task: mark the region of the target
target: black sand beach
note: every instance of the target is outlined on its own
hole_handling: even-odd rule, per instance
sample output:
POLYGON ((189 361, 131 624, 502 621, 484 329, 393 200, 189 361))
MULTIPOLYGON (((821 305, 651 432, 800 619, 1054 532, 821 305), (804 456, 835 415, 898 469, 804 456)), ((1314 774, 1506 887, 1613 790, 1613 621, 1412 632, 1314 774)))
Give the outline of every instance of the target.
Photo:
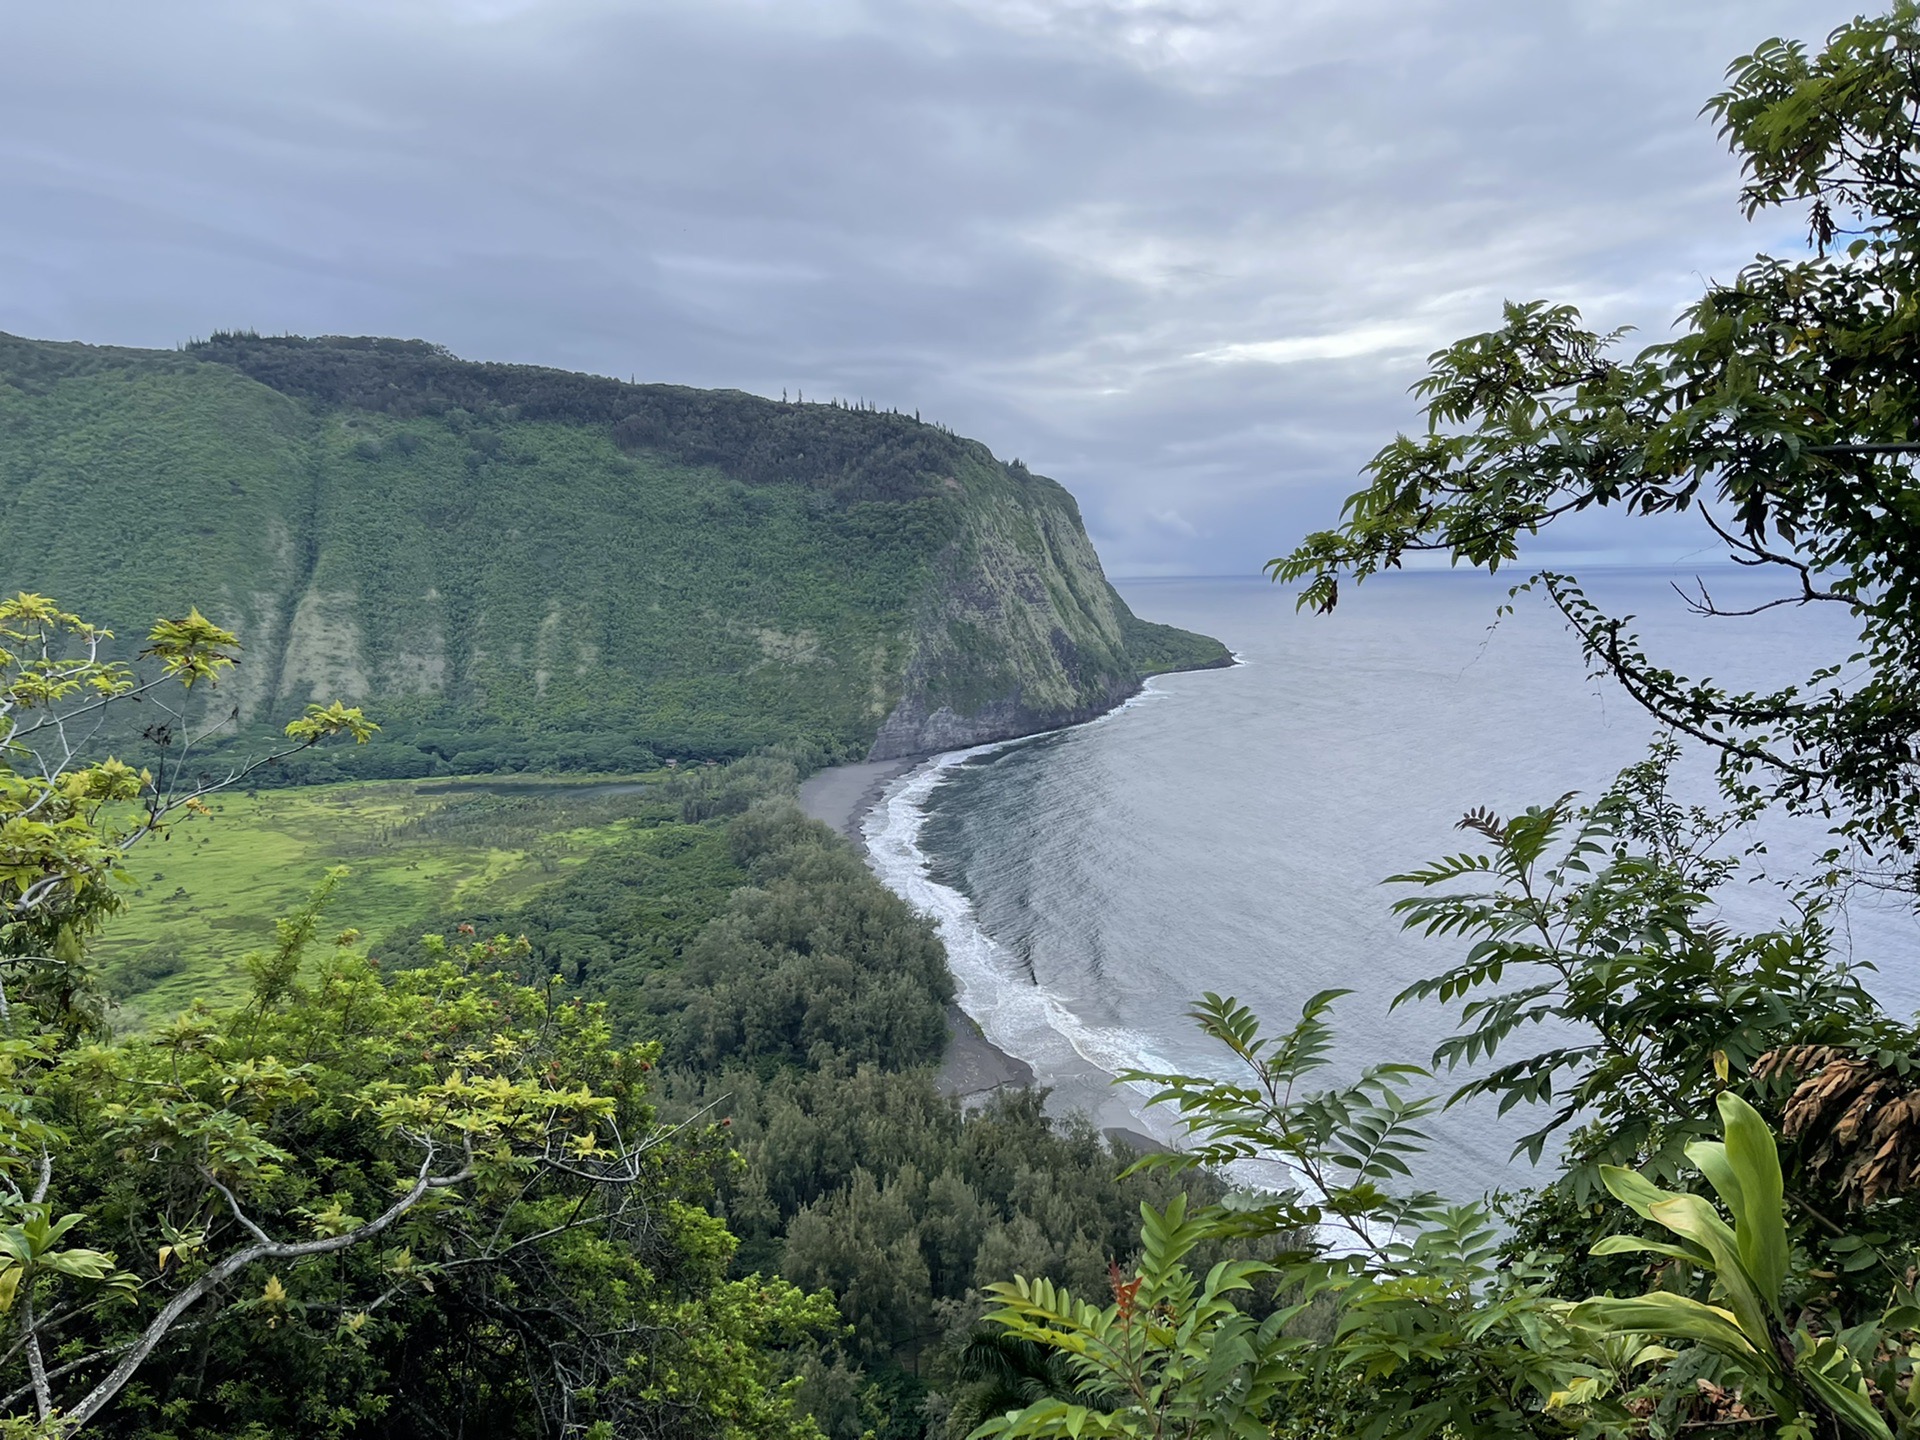
POLYGON ((857 843, 861 841, 860 826, 866 815, 879 801, 889 782, 921 763, 915 758, 847 764, 821 770, 803 782, 799 792, 799 805, 808 816, 828 825, 857 843))
MULTIPOLYGON (((880 800, 890 782, 920 764, 918 759, 853 763, 823 770, 804 781, 798 797, 803 811, 862 846, 861 827, 867 814, 880 800)), ((1036 1082, 1033 1068, 990 1043, 975 1024, 956 1004, 948 1009, 950 1041, 938 1081, 943 1093, 965 1099, 981 1099, 1004 1086, 1027 1086, 1036 1082)))

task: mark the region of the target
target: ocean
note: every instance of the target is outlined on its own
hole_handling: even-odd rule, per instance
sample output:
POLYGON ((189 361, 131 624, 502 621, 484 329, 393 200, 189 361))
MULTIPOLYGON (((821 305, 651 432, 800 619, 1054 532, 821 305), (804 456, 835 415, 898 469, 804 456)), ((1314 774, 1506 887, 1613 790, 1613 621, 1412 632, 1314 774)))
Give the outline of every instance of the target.
MULTIPOLYGON (((898 778, 863 824, 871 863, 890 887, 939 920, 965 1009, 996 1045, 1031 1064, 1061 1110, 1173 1140, 1177 1127, 1114 1074, 1129 1067, 1231 1074, 1229 1058, 1199 1035, 1186 1012, 1204 991, 1236 995, 1278 1032, 1317 990, 1351 989, 1335 1011, 1338 1075, 1384 1059, 1425 1062, 1452 1022, 1435 1004, 1387 1009, 1403 985, 1452 963, 1464 947, 1401 932, 1384 878, 1465 846, 1453 822, 1477 805, 1507 812, 1575 791, 1591 796, 1645 752, 1654 728, 1611 683, 1588 678, 1575 641, 1543 599, 1525 597, 1495 625, 1508 580, 1448 572, 1391 575, 1349 590, 1332 617, 1296 613, 1290 594, 1261 580, 1137 581, 1119 587, 1138 614, 1220 637, 1241 661, 1233 669, 1158 677, 1122 709, 1072 730, 941 756, 898 778)), ((1753 684, 1796 678, 1821 657, 1846 654, 1850 628, 1835 606, 1783 610, 1746 620, 1692 617, 1672 592, 1673 572, 1612 570, 1583 576, 1596 601, 1638 615, 1649 652, 1682 672, 1753 684)), ((1422 1178, 1457 1199, 1529 1180, 1511 1144, 1538 1119, 1479 1107, 1448 1110, 1425 1123, 1434 1146, 1422 1178)), ((1855 901, 1841 943, 1880 968, 1871 985, 1898 1011, 1920 1008, 1915 921, 1904 909, 1855 901)), ((1769 862, 1784 871, 1824 842, 1817 826, 1769 821, 1769 862)), ((1725 907, 1736 920, 1763 924, 1779 909, 1778 893, 1760 880, 1733 888, 1725 907)), ((1725 606, 1760 592, 1738 571, 1708 578, 1725 606)), ((1682 781, 1705 799, 1710 789, 1703 766, 1682 781)))

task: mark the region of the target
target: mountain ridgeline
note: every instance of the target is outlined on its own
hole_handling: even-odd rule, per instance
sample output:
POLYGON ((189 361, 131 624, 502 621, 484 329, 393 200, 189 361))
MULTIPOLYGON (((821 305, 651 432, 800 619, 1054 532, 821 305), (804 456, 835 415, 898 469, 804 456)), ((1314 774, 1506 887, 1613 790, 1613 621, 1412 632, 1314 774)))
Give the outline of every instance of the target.
POLYGON ((45 592, 130 638, 193 603, 241 636, 246 659, 218 697, 245 729, 280 723, 309 701, 339 698, 369 706, 387 726, 385 744, 309 768, 308 778, 523 767, 618 768, 665 757, 720 757, 778 741, 811 741, 837 756, 887 758, 1004 738, 1089 718, 1133 692, 1146 674, 1231 663, 1217 641, 1136 618, 1106 580, 1071 496, 1060 486, 916 416, 462 360, 424 341, 239 335, 171 353, 0 338, 0 588, 45 592))

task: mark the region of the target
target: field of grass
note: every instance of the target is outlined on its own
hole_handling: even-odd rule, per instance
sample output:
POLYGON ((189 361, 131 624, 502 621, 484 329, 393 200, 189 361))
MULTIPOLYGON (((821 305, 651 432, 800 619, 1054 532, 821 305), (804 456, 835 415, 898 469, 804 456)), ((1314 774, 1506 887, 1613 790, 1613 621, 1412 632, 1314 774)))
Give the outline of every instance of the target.
POLYGON ((639 776, 586 781, 374 782, 220 796, 210 816, 192 818, 136 849, 126 873, 126 909, 111 920, 95 951, 109 987, 121 1005, 116 1024, 135 1028, 200 1001, 230 1002, 245 994, 244 954, 272 944, 274 919, 297 909, 332 866, 346 865, 351 873, 328 908, 327 934, 351 927, 372 938, 387 935, 427 915, 485 897, 491 910, 555 879, 596 851, 617 841, 660 805, 645 795, 639 776))

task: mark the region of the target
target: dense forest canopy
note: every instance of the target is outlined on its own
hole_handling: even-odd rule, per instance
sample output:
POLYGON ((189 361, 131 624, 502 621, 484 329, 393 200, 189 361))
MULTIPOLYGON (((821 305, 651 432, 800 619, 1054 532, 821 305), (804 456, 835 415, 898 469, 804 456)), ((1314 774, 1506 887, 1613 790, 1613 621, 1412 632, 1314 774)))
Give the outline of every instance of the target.
POLYGON ((947 497, 946 481, 973 462, 999 466, 985 447, 916 417, 842 404, 776 402, 738 391, 708 391, 673 385, 625 383, 608 378, 533 366, 470 363, 429 342, 358 337, 275 337, 223 332, 185 349, 193 358, 230 366, 282 393, 333 407, 405 417, 502 414, 527 421, 604 427, 624 451, 652 451, 689 466, 708 466, 749 485, 803 485, 841 504, 947 497))

